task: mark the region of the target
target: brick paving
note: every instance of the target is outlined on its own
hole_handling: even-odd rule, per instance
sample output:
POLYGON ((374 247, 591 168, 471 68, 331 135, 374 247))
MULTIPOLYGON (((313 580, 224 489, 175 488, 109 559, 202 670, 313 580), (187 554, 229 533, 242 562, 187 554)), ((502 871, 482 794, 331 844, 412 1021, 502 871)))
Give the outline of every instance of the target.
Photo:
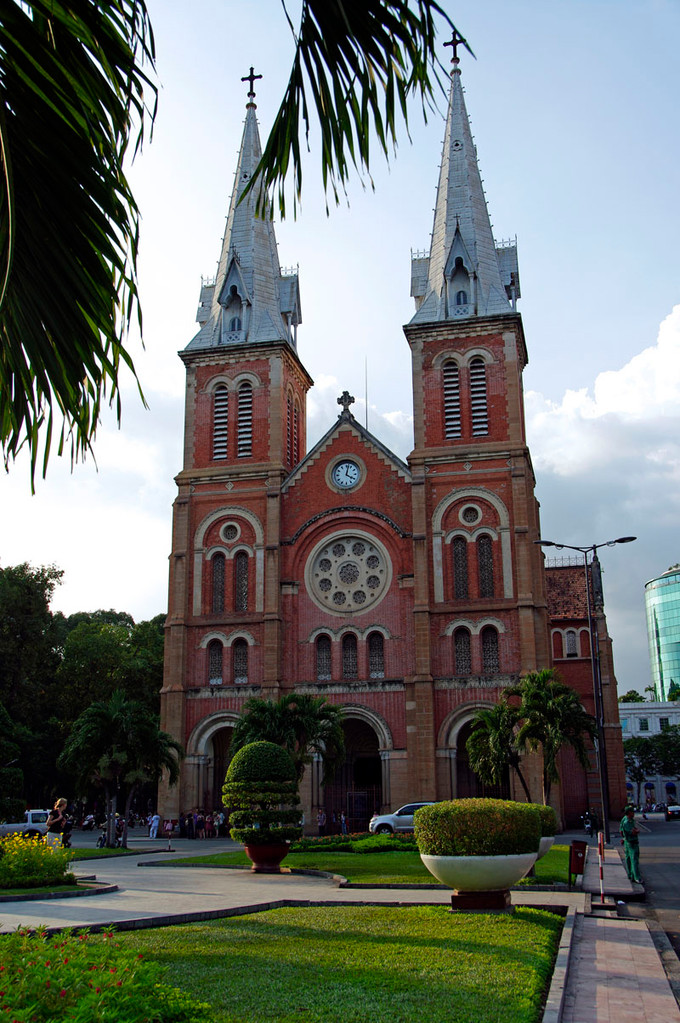
POLYGON ((613 918, 579 916, 576 920, 561 1023, 680 1023, 680 1013, 646 924, 642 921, 613 918))

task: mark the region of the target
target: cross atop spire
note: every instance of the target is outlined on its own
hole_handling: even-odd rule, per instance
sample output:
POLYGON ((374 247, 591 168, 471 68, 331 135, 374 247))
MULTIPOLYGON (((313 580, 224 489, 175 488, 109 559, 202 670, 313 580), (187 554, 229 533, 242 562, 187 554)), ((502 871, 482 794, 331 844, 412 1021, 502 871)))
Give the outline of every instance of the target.
POLYGON ((254 85, 255 80, 260 80, 263 76, 260 74, 254 74, 254 69, 251 65, 249 75, 241 78, 241 81, 245 82, 248 81, 250 86, 250 89, 248 93, 248 97, 251 101, 255 98, 254 85))
POLYGON ((452 57, 451 61, 454 65, 458 64, 460 59, 458 55, 458 47, 462 45, 469 49, 466 39, 462 36, 454 26, 452 35, 452 39, 448 42, 444 43, 444 46, 452 48, 452 57))

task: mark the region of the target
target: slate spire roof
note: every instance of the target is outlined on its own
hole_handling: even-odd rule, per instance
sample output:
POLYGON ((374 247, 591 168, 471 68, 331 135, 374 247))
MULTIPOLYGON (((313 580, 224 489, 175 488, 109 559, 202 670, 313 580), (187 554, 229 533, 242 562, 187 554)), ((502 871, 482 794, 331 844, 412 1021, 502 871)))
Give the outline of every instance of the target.
POLYGON ((497 247, 493 235, 463 91, 458 56, 454 57, 446 125, 430 249, 429 254, 415 254, 412 258, 412 279, 411 294, 415 298, 417 312, 411 320, 412 324, 479 316, 506 314, 514 312, 514 300, 520 295, 516 244, 507 244, 497 247))
POLYGON ((216 277, 213 281, 203 281, 197 319, 201 328, 186 350, 210 348, 217 346, 284 341, 296 349, 296 329, 301 320, 299 289, 297 269, 281 271, 269 202, 259 217, 256 212, 258 189, 254 187, 240 203, 241 197, 261 157, 261 146, 252 91, 247 102, 245 123, 216 277))

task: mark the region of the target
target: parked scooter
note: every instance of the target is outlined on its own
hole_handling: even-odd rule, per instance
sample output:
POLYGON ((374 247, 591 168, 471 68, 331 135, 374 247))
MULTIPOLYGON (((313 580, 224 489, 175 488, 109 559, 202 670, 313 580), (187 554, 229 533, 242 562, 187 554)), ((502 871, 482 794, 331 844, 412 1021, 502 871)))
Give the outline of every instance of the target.
POLYGON ((90 831, 94 830, 96 822, 93 814, 88 814, 83 820, 81 826, 81 830, 86 831, 90 831))
POLYGON ((588 836, 592 836, 594 831, 594 827, 592 819, 589 810, 581 817, 585 831, 588 836))

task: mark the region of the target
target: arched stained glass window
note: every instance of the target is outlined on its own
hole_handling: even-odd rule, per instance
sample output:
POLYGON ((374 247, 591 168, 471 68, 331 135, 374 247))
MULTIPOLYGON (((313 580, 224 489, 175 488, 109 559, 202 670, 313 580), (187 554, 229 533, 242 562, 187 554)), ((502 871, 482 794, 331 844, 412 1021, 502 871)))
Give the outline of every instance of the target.
POLYGON ((328 635, 322 634, 317 638, 316 645, 316 676, 318 681, 331 681, 331 640, 328 635))
POLYGON ((234 607, 235 611, 244 612, 248 610, 248 580, 249 558, 247 553, 243 551, 239 551, 236 555, 234 561, 234 607))
POLYGON ((471 674, 471 639, 469 629, 461 627, 455 630, 454 635, 454 673, 458 676, 466 676, 471 674))
POLYGON ((225 556, 221 553, 216 553, 212 559, 212 613, 218 613, 224 611, 225 583, 225 556))
POLYGON ((468 542, 464 537, 456 536, 453 541, 454 596, 454 599, 468 599, 468 542))
POLYGON ((479 537, 476 544, 477 548, 478 567, 479 577, 479 591, 480 597, 490 598, 494 596, 493 548, 492 543, 492 538, 488 535, 484 534, 479 537))
POLYGON ((488 418, 487 395, 486 368, 484 361, 481 357, 476 357, 471 360, 469 369, 472 430, 473 436, 488 435, 488 418))
POLYGON ((232 648, 233 664, 233 673, 234 683, 239 684, 248 684, 248 645, 245 639, 238 639, 234 641, 232 648))
POLYGON ((385 677, 384 646, 384 638, 382 634, 378 632, 371 632, 368 638, 369 672, 370 679, 380 679, 385 677))
POLYGON ((452 361, 444 363, 443 372, 444 400, 444 429, 445 437, 451 439, 461 437, 461 422, 459 369, 456 363, 452 361))
POLYGON ((211 640, 208 646, 208 680, 210 685, 222 684, 223 646, 219 640, 211 640))
POLYGON ((492 674, 496 673, 500 670, 499 655, 498 632, 493 626, 486 626, 482 631, 481 635, 482 645, 482 665, 484 674, 492 674))
POLYGON ((244 381, 239 387, 238 392, 237 457, 244 457, 252 455, 253 423, 253 387, 248 381, 244 381))
POLYGON ((348 633, 343 636, 342 643, 342 667, 343 679, 356 679, 358 674, 357 641, 356 636, 352 633, 348 633))
POLYGON ((578 649, 577 636, 575 630, 570 630, 566 632, 566 652, 566 657, 578 657, 578 649))
POLYGON ((228 425, 228 391, 225 385, 221 384, 214 390, 213 401, 213 459, 222 459, 227 457, 228 425))

